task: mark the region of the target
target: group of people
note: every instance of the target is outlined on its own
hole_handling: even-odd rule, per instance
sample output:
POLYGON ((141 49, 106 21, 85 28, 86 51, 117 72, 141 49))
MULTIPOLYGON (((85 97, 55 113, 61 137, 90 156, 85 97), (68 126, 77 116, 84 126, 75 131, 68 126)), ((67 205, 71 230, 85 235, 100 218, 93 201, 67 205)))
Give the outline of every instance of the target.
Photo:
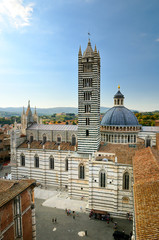
POLYGON ((72 211, 71 210, 66 208, 65 211, 68 217, 69 216, 73 216, 73 219, 75 219, 76 214, 78 217, 78 212, 72 211))
POLYGON ((113 218, 111 218, 109 213, 101 214, 102 213, 97 213, 92 209, 89 214, 89 219, 94 218, 94 219, 98 219, 104 221, 105 221, 109 224, 110 221, 113 222, 113 218))

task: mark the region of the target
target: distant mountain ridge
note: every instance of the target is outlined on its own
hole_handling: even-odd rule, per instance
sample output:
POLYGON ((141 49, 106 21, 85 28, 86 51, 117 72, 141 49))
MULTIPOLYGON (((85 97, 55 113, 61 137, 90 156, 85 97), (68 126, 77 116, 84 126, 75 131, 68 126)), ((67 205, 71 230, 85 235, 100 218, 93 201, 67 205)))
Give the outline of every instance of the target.
MULTIPOLYGON (((54 108, 38 108, 36 109, 38 114, 41 115, 51 115, 55 113, 63 113, 61 112, 69 113, 73 113, 77 114, 78 112, 78 108, 72 107, 56 107, 54 108)), ((12 114, 12 113, 15 114, 21 115, 23 110, 23 107, 8 107, 6 108, 0 108, 0 112, 12 114)), ((106 112, 109 108, 105 107, 101 107, 101 111, 102 113, 106 112)), ((33 114, 34 112, 34 108, 31 108, 32 112, 33 114)), ((26 107, 25 110, 26 112, 26 107)))
MULTIPOLYGON (((38 108, 36 109, 39 116, 40 115, 51 115, 57 113, 63 113, 61 112, 68 113, 73 113, 78 114, 78 108, 74 107, 57 107, 53 108, 38 108)), ((22 113, 23 109, 23 107, 8 107, 6 108, 0 108, 0 116, 8 116, 19 115, 19 117, 22 113)), ((100 110, 101 113, 105 113, 106 111, 110 109, 111 108, 105 107, 101 107, 100 110)), ((33 114, 34 112, 34 108, 31 108, 32 112, 33 114)), ((134 110, 130 110, 132 111, 139 112, 135 110, 134 110)), ((26 107, 25 110, 26 112, 26 107)))

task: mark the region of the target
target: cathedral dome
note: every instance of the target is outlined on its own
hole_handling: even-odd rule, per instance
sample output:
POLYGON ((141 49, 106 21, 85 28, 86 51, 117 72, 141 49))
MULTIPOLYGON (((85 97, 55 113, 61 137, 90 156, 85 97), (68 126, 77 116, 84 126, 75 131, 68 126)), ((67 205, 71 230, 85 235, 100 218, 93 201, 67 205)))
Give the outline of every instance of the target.
POLYGON ((101 120, 101 125, 104 126, 111 126, 109 125, 118 126, 135 126, 139 125, 138 121, 135 115, 128 109, 123 106, 114 106, 114 107, 108 110, 103 117, 102 122, 101 120))

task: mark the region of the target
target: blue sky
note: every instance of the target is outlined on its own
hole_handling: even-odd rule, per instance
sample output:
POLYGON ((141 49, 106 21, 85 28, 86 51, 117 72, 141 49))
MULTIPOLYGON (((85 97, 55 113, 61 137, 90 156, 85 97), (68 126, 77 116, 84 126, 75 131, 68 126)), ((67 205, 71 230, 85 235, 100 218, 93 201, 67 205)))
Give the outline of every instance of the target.
POLYGON ((78 52, 80 44, 83 52, 87 46, 88 38, 88 32, 91 32, 91 38, 92 48, 96 44, 101 56, 101 106, 109 107, 113 106, 113 97, 117 90, 118 83, 121 87, 121 91, 125 96, 125 106, 129 108, 144 111, 159 110, 159 4, 159 0, 68 0, 0 0, 0 84, 1 88, 0 101, 0 107, 11 107, 26 106, 29 98, 31 102, 31 106, 44 107, 77 107, 78 103, 78 52))

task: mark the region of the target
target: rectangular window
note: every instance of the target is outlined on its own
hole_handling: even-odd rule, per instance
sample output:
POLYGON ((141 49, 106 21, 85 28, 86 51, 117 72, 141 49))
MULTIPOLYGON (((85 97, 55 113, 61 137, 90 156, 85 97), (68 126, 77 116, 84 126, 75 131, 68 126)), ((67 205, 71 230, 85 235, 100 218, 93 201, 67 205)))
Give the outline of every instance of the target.
POLYGON ((91 111, 91 105, 85 105, 85 113, 90 113, 91 111))
POLYGON ((50 169, 54 169, 54 158, 51 157, 50 160, 50 169))
POLYGON ((84 79, 83 80, 83 87, 92 87, 92 78, 86 78, 84 79))
POLYGON ((65 171, 68 171, 68 159, 66 159, 65 162, 65 171))
POLYGON ((84 100, 88 100, 86 101, 91 100, 92 96, 92 92, 84 92, 84 100))
POLYGON ((86 136, 89 136, 89 130, 86 130, 86 136))
POLYGON ((61 143, 61 137, 57 137, 57 143, 61 143))
POLYGON ((25 156, 23 155, 21 155, 21 166, 25 166, 25 156))
POLYGON ((39 168, 39 157, 35 157, 35 167, 38 168, 39 168))
POLYGON ((90 119, 88 118, 86 118, 86 125, 90 125, 90 119))
POLYGON ((21 207, 20 200, 20 196, 17 196, 14 200, 14 217, 15 233, 15 237, 17 238, 22 236, 22 231, 21 216, 21 207))

